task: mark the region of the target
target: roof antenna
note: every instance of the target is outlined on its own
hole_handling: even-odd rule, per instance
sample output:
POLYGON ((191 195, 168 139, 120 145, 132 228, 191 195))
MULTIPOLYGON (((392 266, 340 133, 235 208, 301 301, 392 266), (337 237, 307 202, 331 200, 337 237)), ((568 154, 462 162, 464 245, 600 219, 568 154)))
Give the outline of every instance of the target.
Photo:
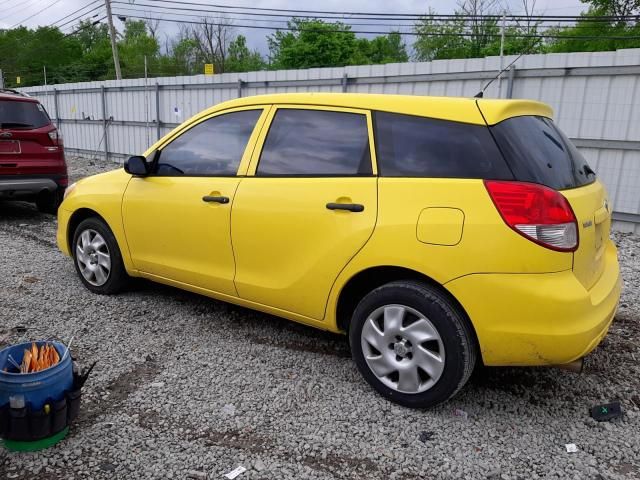
POLYGON ((497 79, 523 56, 531 51, 534 47, 537 42, 534 42, 529 49, 526 50, 516 57, 514 60, 501 70, 500 70, 498 74, 490 80, 484 86, 473 98, 483 98, 485 90, 497 79))

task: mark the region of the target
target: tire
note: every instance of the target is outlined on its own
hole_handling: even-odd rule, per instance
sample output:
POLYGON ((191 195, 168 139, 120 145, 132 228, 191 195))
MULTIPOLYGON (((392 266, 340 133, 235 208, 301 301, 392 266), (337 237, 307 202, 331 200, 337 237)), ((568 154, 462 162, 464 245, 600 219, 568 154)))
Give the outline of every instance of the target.
POLYGON ((96 217, 91 217, 80 222, 74 233, 71 247, 75 268, 80 279, 86 288, 94 293, 107 295, 114 294, 122 290, 127 284, 129 279, 123 263, 121 253, 114 235, 104 221, 96 217))
POLYGON ((465 385, 472 373, 477 359, 477 347, 471 327, 464 314, 449 298, 436 288, 423 283, 412 281, 395 281, 377 288, 364 297, 355 309, 349 329, 349 341, 355 363, 367 382, 384 397, 403 406, 414 408, 427 408, 446 401, 454 395, 465 385))
POLYGON ((59 188, 52 192, 42 192, 37 196, 35 201, 37 209, 42 213, 53 214, 53 215, 57 214, 57 210, 63 199, 65 187, 57 187, 59 188))

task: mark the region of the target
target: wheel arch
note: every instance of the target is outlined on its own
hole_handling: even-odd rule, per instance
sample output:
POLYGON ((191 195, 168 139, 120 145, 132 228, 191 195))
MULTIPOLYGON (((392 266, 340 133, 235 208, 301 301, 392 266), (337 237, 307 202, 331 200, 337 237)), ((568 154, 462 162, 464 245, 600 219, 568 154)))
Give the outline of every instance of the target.
POLYGON ((397 266, 388 265, 382 266, 370 267, 360 271, 351 277, 342 287, 338 295, 335 308, 335 316, 337 328, 342 331, 348 331, 350 321, 353 313, 360 300, 368 293, 378 287, 391 282, 401 280, 411 280, 424 283, 436 289, 446 296, 460 312, 468 323, 476 346, 480 352, 479 343, 475 327, 465 309, 455 296, 441 284, 425 274, 409 268, 397 266))
POLYGON ((73 250, 73 237, 76 229, 81 222, 86 219, 94 217, 102 220, 105 224, 109 225, 109 224, 104 217, 94 210, 90 208, 83 207, 76 210, 73 213, 70 217, 68 223, 66 235, 66 241, 70 252, 74 251, 73 250))

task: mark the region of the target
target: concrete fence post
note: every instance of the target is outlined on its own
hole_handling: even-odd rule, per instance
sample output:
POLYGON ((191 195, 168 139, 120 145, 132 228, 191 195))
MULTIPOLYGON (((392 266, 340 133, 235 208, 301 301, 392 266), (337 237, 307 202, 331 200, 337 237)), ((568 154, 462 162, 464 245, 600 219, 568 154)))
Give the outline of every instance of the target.
POLYGON ((348 77, 346 72, 345 71, 341 80, 342 90, 343 93, 347 92, 348 81, 348 77))

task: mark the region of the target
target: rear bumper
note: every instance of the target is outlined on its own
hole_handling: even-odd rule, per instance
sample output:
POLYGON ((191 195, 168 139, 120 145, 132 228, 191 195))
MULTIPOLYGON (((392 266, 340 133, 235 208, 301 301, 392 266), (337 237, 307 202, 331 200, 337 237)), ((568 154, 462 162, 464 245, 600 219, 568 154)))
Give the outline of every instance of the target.
POLYGON ((0 178, 0 196, 4 194, 10 196, 16 194, 38 194, 44 191, 52 192, 58 189, 58 185, 55 180, 48 178, 18 178, 12 179, 0 178))
POLYGON ((472 274, 449 282, 446 287, 458 300, 466 310, 476 330, 484 363, 488 365, 549 365, 569 363, 591 352, 606 334, 616 312, 621 290, 621 280, 615 247, 610 240, 605 251, 606 258, 605 269, 600 279, 590 290, 586 290, 571 271, 543 274, 472 274))

